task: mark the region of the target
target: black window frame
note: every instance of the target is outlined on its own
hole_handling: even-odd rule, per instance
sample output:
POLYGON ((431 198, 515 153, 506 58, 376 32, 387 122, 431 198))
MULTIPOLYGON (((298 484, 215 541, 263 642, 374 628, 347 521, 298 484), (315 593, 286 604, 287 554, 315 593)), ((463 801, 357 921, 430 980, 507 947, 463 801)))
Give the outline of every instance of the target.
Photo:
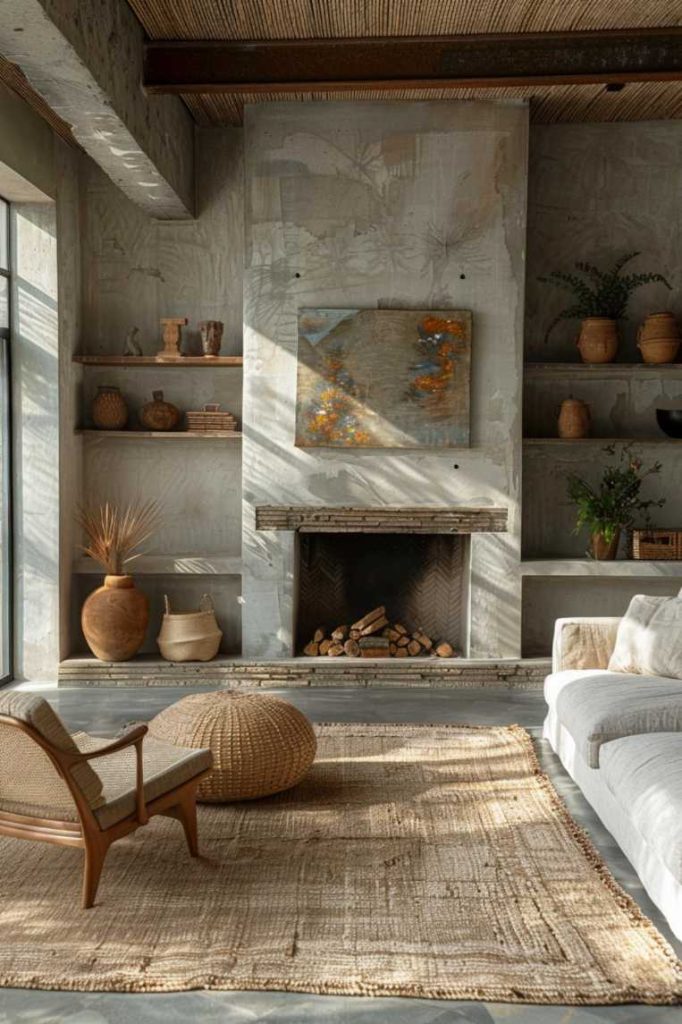
POLYGON ((6 513, 0 522, 0 534, 4 556, 0 565, 0 586, 6 597, 0 610, 0 643, 2 650, 0 665, 0 686, 13 679, 14 655, 13 616, 14 593, 13 580, 12 430, 11 391, 12 288, 13 284, 11 206, 9 201, 0 195, 0 203, 6 210, 5 224, 6 232, 5 243, 7 255, 7 268, 0 267, 0 277, 7 279, 8 316, 6 328, 0 324, 0 388, 3 392, 0 404, 0 492, 0 504, 6 513))

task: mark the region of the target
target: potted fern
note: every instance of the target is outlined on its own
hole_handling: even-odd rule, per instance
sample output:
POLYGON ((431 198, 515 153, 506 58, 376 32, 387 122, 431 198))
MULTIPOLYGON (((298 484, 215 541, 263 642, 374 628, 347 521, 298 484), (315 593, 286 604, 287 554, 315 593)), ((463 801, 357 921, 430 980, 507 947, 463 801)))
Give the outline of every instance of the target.
POLYGON ((545 341, 549 339, 550 333, 559 322, 570 319, 581 319, 581 329, 577 344, 584 363, 607 363, 614 360, 618 346, 617 323, 626 316, 627 305, 631 295, 639 287, 647 283, 660 282, 670 289, 670 283, 659 273, 640 273, 622 274, 623 269, 640 253, 634 252, 620 257, 609 270, 604 271, 589 263, 582 261, 575 262, 575 267, 582 275, 556 270, 538 279, 544 283, 553 284, 570 292, 574 301, 557 315, 546 330, 545 341))
MULTIPOLYGON (((642 485, 646 477, 660 472, 661 464, 657 462, 645 470, 640 459, 633 457, 631 445, 624 445, 619 454, 617 464, 605 467, 597 488, 593 488, 586 480, 576 474, 570 474, 567 481, 569 498, 577 507, 576 533, 586 526, 590 532, 590 556, 596 560, 612 560, 616 558, 621 531, 632 526, 637 514, 643 512, 647 519, 649 508, 663 506, 665 499, 653 500, 642 500, 640 494, 642 485)), ((611 457, 616 456, 616 444, 605 446, 604 451, 611 457)))
POLYGON ((149 619, 149 609, 147 597, 135 587, 133 577, 126 572, 128 566, 139 554, 138 549, 157 527, 159 522, 159 510, 155 502, 142 503, 135 502, 120 508, 107 503, 96 508, 80 508, 75 517, 87 536, 89 542, 81 548, 87 555, 100 564, 106 573, 103 584, 89 595, 83 606, 81 617, 83 633, 90 649, 99 660, 116 662, 129 660, 137 653, 143 643, 149 619))

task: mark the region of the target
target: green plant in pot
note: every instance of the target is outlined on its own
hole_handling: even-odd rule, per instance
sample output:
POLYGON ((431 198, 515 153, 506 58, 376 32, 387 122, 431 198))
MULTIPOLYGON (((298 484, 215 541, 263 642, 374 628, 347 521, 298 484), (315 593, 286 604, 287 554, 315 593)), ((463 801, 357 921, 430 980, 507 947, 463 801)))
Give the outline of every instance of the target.
POLYGON ((618 322, 625 318, 627 306, 632 293, 643 285, 654 282, 662 283, 670 290, 670 283, 660 274, 651 272, 624 274, 623 269, 640 253, 634 252, 620 256, 609 270, 602 270, 588 262, 579 261, 574 264, 578 274, 555 270, 539 278, 541 282, 555 285, 571 293, 574 301, 558 314, 548 327, 545 337, 546 343, 555 326, 563 320, 578 319, 582 321, 577 344, 583 361, 587 363, 607 363, 614 360, 618 347, 618 322))
POLYGON ((158 526, 160 518, 158 507, 155 502, 135 502, 118 508, 108 502, 95 508, 79 508, 76 514, 77 521, 88 537, 88 544, 81 546, 84 552, 103 567, 106 573, 103 584, 89 595, 83 606, 81 617, 83 633, 90 649, 99 660, 116 662, 129 660, 138 652, 143 643, 149 619, 149 607, 147 597, 136 588, 133 578, 125 569, 139 554, 139 547, 148 539, 158 526))
POLYGON ((577 507, 576 533, 586 527, 590 532, 590 556, 597 560, 610 560, 615 559, 622 530, 633 526, 638 513, 644 513, 647 524, 649 519, 649 509, 663 506, 666 499, 644 500, 640 497, 642 485, 646 478, 661 471, 661 464, 657 462, 645 470, 640 459, 632 456, 632 446, 624 445, 617 456, 615 443, 603 448, 608 455, 618 459, 615 463, 604 468, 599 483, 596 488, 576 474, 570 474, 567 481, 569 498, 577 507))

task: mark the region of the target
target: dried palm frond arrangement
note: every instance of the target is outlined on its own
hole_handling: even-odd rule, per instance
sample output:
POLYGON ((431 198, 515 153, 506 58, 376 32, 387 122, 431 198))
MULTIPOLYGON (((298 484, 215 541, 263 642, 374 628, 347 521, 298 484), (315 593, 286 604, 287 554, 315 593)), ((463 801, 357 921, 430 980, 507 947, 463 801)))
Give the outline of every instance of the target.
POLYGON ((77 509, 76 520, 88 536, 89 544, 80 546, 84 553, 100 564, 108 575, 123 575, 125 566, 141 554, 137 549, 155 532, 160 522, 160 509, 155 501, 145 502, 135 501, 124 506, 118 507, 107 502, 99 506, 92 508, 82 506, 77 509))

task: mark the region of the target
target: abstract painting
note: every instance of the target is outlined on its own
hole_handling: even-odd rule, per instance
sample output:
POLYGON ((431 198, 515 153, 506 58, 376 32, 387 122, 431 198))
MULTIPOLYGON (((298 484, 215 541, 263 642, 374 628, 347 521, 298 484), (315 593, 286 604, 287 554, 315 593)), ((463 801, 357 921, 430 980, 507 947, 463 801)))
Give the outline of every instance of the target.
POLYGON ((324 309, 300 309, 298 319, 298 369, 296 423, 296 445, 302 447, 386 448, 437 448, 469 445, 471 326, 471 313, 467 311, 324 309))

